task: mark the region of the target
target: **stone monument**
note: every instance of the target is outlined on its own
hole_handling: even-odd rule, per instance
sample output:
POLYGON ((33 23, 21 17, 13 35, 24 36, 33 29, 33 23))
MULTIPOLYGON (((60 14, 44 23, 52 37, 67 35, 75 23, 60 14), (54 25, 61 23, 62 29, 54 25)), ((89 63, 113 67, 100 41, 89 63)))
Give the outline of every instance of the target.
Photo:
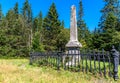
POLYGON ((68 43, 66 45, 67 48, 78 47, 76 48, 80 47, 79 48, 83 46, 81 44, 78 40, 78 35, 77 26, 76 13, 76 7, 73 5, 72 4, 71 11, 71 18, 70 22, 71 20, 70 25, 70 39, 68 43))
POLYGON ((82 47, 81 43, 78 41, 78 36, 77 25, 76 12, 76 8, 73 4, 71 7, 71 18, 70 22, 71 20, 70 25, 70 39, 68 43, 66 45, 67 50, 66 53, 68 56, 66 56, 72 58, 72 60, 67 62, 66 65, 70 66, 71 65, 75 65, 76 63, 74 62, 79 62, 80 60, 80 47, 82 47))

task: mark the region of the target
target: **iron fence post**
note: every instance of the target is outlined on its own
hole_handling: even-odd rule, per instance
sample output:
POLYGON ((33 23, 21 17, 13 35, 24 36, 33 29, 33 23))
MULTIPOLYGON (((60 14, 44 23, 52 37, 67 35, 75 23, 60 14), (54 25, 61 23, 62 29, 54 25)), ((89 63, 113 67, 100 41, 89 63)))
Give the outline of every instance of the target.
POLYGON ((32 58, 33 60, 32 55, 34 53, 30 52, 30 60, 29 64, 32 65, 32 60, 33 62, 32 58))
POLYGON ((58 57, 57 64, 57 70, 60 70, 60 58, 61 52, 58 52, 57 56, 58 54, 57 59, 58 57))
POLYGON ((120 77, 118 77, 118 72, 119 60, 119 53, 114 47, 113 45, 111 52, 112 52, 113 62, 113 74, 114 72, 113 76, 114 80, 116 80, 120 77))

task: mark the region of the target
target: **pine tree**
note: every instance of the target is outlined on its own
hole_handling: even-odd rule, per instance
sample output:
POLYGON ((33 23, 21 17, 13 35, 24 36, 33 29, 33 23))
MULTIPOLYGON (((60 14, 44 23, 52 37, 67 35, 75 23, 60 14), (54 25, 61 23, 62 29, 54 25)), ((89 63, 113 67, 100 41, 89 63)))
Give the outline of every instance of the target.
POLYGON ((35 19, 34 17, 33 24, 33 30, 34 34, 36 32, 38 32, 38 24, 39 22, 37 16, 35 19))
POLYGON ((119 0, 104 0, 105 4, 105 5, 101 11, 102 15, 99 23, 99 30, 100 32, 94 35, 95 39, 94 37, 94 46, 97 46, 94 48, 102 48, 100 49, 104 48, 106 50, 111 50, 109 49, 113 46, 111 45, 114 45, 114 42, 111 41, 114 40, 113 38, 117 29, 119 28, 117 27, 119 22, 118 23, 119 16, 118 18, 119 12, 119 8, 118 3, 119 5, 119 0))
POLYGON ((13 25, 15 21, 15 14, 13 10, 14 9, 10 9, 6 15, 7 25, 10 29, 12 29, 14 25, 13 25))
POLYGON ((0 22, 2 19, 2 8, 0 3, 0 22))
MULTIPOLYGON (((30 47, 29 43, 31 42, 30 39, 31 35, 32 21, 32 15, 31 11, 32 12, 30 4, 27 6, 30 6, 25 8, 25 5, 23 5, 23 9, 26 9, 23 11, 22 9, 22 13, 23 14, 19 13, 18 3, 16 3, 13 9, 12 7, 7 13, 5 17, 3 19, 1 24, 0 22, 0 52, 1 50, 0 55, 5 56, 13 57, 20 56, 18 57, 23 56, 21 57, 26 56, 30 55, 29 54, 29 45, 30 47), (24 17, 23 12, 26 13, 24 17), (28 18, 23 18, 26 17, 28 18)), ((0 6, 0 17, 4 16, 2 14, 2 10, 0 6)), ((27 3, 28 0, 26 0, 27 3)))
POLYGON ((29 0, 26 0, 24 3, 22 10, 23 17, 25 18, 28 23, 32 21, 32 12, 31 7, 28 1, 29 0))
POLYGON ((41 31, 42 31, 43 22, 43 18, 41 10, 38 17, 39 22, 38 26, 38 30, 41 31))
POLYGON ((61 30, 61 31, 58 36, 57 39, 57 45, 56 45, 59 51, 65 51, 66 49, 65 45, 66 45, 69 40, 70 37, 68 36, 70 36, 69 33, 70 33, 69 30, 69 29, 64 28, 62 29, 61 30))
POLYGON ((83 20, 83 18, 84 14, 83 9, 82 1, 80 0, 79 5, 78 18, 77 24, 78 28, 78 36, 79 40, 83 39, 82 33, 82 29, 87 26, 85 24, 83 20))
POLYGON ((25 39, 30 50, 32 46, 32 41, 33 37, 31 36, 33 36, 32 25, 32 11, 30 3, 29 4, 28 0, 26 0, 23 5, 22 9, 22 13, 24 20, 26 29, 25 29, 27 36, 26 34, 27 38, 28 39, 25 39))
POLYGON ((43 44, 43 38, 44 40, 43 35, 43 18, 42 11, 40 11, 38 18, 39 23, 38 24, 38 30, 40 34, 40 43, 43 44))
POLYGON ((42 41, 43 37, 42 33, 43 35, 43 31, 42 28, 43 30, 42 25, 43 23, 42 12, 40 11, 39 15, 36 17, 35 18, 33 21, 33 36, 32 49, 36 51, 44 51, 43 42, 42 41))
POLYGON ((120 1, 118 0, 117 9, 118 7, 117 14, 117 22, 118 20, 117 24, 116 29, 118 31, 120 31, 120 1))
POLYGON ((16 19, 18 19, 19 13, 18 2, 15 4, 14 11, 16 19))
POLYGON ((120 1, 118 0, 116 2, 116 11, 115 9, 116 13, 117 14, 115 14, 118 19, 119 22, 120 20, 120 1))
POLYGON ((56 50, 57 49, 56 44, 57 44, 56 39, 58 35, 60 32, 60 21, 58 19, 58 15, 55 4, 53 2, 52 5, 51 5, 47 15, 44 20, 43 25, 44 35, 43 33, 44 37, 45 41, 44 39, 45 49, 49 51, 52 50, 56 50))
POLYGON ((116 29, 117 22, 117 18, 114 14, 113 16, 113 13, 108 13, 108 16, 107 16, 105 21, 103 30, 106 31, 109 29, 116 29))
POLYGON ((64 21, 64 19, 61 23, 61 29, 64 29, 64 23, 65 25, 64 21))
POLYGON ((78 38, 81 42, 84 41, 88 44, 86 45, 89 46, 90 42, 89 43, 90 39, 89 41, 90 35, 90 33, 86 25, 86 24, 83 19, 84 14, 83 7, 82 0, 80 0, 79 5, 78 19, 77 23, 78 29, 78 38))
MULTIPOLYGON (((114 16, 118 21, 119 17, 119 11, 120 13, 119 6, 119 0, 104 0, 105 4, 105 5, 101 11, 102 15, 100 19, 99 27, 102 29, 104 29, 105 25, 105 21, 107 20, 107 16, 108 18, 110 14, 114 15, 114 16)), ((111 24, 111 23, 110 22, 110 24, 111 24)), ((116 26, 117 26, 117 25, 116 24, 116 26)))

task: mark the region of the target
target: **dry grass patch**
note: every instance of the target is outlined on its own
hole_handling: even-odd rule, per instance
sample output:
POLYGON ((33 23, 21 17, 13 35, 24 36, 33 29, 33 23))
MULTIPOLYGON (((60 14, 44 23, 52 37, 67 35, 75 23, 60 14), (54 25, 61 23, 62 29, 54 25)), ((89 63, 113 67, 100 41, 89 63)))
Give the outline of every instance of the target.
MULTIPOLYGON (((100 76, 96 77, 91 74, 85 74, 81 72, 76 72, 78 73, 73 72, 65 71, 64 70, 58 71, 51 68, 45 67, 40 67, 30 66, 29 64, 29 60, 25 59, 10 59, 4 60, 6 59, 1 59, 0 62, 0 83, 112 83, 116 82, 112 79, 99 78, 99 77, 100 76)), ((120 83, 120 81, 118 81, 115 83, 120 83)))

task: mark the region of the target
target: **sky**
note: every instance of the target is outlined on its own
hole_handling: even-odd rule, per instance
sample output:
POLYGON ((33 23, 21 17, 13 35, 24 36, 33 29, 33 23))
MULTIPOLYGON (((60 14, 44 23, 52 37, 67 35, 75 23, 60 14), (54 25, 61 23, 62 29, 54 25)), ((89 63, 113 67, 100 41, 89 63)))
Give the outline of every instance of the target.
MULTIPOLYGON (((43 18, 44 17, 46 16, 49 9, 49 8, 53 2, 56 4, 57 11, 59 15, 59 20, 62 20, 60 21, 64 20, 65 24, 65 27, 68 28, 70 27, 70 8, 73 4, 74 5, 76 6, 76 10, 78 14, 79 5, 79 1, 81 0, 29 0, 30 3, 32 7, 33 15, 34 17, 38 15, 41 10, 43 14, 43 18)), ((98 25, 99 20, 101 15, 100 11, 103 7, 104 5, 103 0, 82 0, 83 4, 84 12, 84 16, 83 18, 88 27, 90 31, 93 31, 95 27, 99 26, 98 25)), ((8 10, 13 8, 16 2, 20 3, 19 4, 19 8, 21 9, 25 0, 0 0, 0 4, 2 5, 2 10, 4 14, 6 14, 8 10)))

